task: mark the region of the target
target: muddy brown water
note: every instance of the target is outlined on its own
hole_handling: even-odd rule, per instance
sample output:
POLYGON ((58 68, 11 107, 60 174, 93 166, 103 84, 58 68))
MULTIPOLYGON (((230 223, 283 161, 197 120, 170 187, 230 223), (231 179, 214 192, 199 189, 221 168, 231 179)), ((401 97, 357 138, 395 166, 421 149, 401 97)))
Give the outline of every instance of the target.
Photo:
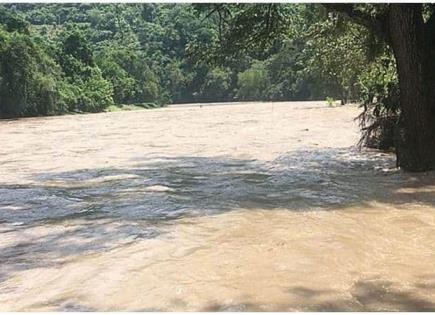
POLYGON ((407 174, 395 169, 394 156, 374 151, 357 151, 354 146, 360 136, 354 119, 360 111, 354 106, 329 108, 321 102, 234 104, 227 106, 187 106, 154 110, 0 121, 0 311, 127 310, 195 311, 214 310, 314 311, 335 310, 435 310, 435 174, 407 174))

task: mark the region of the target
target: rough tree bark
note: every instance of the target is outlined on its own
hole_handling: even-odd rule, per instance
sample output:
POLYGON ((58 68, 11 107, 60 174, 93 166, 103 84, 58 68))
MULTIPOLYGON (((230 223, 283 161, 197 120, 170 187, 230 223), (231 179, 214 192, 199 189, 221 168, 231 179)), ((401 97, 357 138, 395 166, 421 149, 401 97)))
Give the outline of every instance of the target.
POLYGON ((431 71, 434 61, 432 57, 432 47, 423 21, 421 4, 396 4, 391 6, 387 16, 387 27, 392 47, 396 60, 399 79, 400 91, 401 115, 396 138, 396 146, 398 165, 402 168, 409 171, 426 171, 435 169, 435 100, 432 95, 435 85, 431 71))

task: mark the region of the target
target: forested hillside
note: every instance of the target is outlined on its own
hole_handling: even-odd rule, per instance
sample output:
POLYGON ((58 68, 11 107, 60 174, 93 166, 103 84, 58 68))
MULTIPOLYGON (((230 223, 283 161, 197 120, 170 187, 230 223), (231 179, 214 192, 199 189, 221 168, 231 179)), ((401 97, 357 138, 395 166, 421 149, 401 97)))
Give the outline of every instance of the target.
POLYGON ((245 41, 228 35, 246 32, 233 26, 249 27, 249 21, 238 21, 241 11, 252 10, 255 16, 265 14, 269 8, 261 4, 230 5, 223 16, 210 5, 181 4, 14 4, 0 6, 0 117, 44 115, 75 112, 98 112, 114 106, 193 102, 263 100, 313 100, 338 99, 344 102, 362 100, 369 105, 375 98, 377 102, 397 86, 394 61, 386 48, 376 42, 364 28, 329 13, 320 5, 288 4, 281 7, 285 21, 269 21, 271 24, 279 22, 281 26, 268 33, 269 41, 255 43, 256 29, 251 30, 252 37, 245 41))

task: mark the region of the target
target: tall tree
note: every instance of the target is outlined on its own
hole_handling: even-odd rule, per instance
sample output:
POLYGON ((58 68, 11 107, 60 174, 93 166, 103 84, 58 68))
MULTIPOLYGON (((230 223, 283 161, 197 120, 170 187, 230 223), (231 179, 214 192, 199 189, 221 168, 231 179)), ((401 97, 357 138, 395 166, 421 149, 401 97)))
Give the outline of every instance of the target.
MULTIPOLYGON (((374 36, 378 41, 383 42, 391 47, 396 61, 400 88, 400 117, 395 134, 395 143, 397 155, 397 164, 405 170, 410 171, 427 171, 435 169, 435 12, 435 4, 424 5, 420 4, 353 4, 341 3, 339 4, 323 4, 327 11, 341 14, 348 17, 355 23, 365 26, 374 36)), ((287 25, 297 24, 294 18, 295 14, 287 13, 288 8, 277 4, 263 4, 252 8, 237 10, 235 16, 230 24, 227 38, 232 48, 237 47, 238 51, 252 43, 265 41, 270 43, 279 38, 279 30, 287 25)), ((228 11, 228 5, 219 5, 213 6, 212 11, 228 11)))
POLYGON ((401 110, 399 123, 396 136, 396 146, 398 163, 403 169, 411 171, 426 171, 435 169, 435 16, 432 5, 424 12, 422 4, 394 4, 372 5, 340 4, 325 4, 327 9, 345 14, 356 22, 367 27, 392 47, 397 64, 400 89, 400 98, 401 110), (424 13, 427 17, 425 22, 424 13))

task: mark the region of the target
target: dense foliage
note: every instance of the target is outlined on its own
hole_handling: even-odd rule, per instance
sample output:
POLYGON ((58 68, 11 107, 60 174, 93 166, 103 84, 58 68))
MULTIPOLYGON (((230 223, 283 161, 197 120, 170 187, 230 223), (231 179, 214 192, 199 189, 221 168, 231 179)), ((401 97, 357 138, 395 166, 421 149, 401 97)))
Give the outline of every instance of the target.
POLYGON ((113 105, 153 103, 160 104, 171 103, 246 100, 307 100, 333 98, 348 102, 362 99, 366 105, 391 102, 384 94, 393 93, 398 83, 395 74, 394 61, 386 48, 373 47, 371 35, 366 29, 327 12, 321 5, 295 4, 269 6, 265 4, 228 5, 222 10, 215 10, 214 5, 184 4, 11 4, 0 6, 0 117, 8 117, 55 114, 69 112, 99 112, 113 105), (250 36, 240 38, 248 29, 250 36), (266 35, 270 40, 259 40, 266 35))

